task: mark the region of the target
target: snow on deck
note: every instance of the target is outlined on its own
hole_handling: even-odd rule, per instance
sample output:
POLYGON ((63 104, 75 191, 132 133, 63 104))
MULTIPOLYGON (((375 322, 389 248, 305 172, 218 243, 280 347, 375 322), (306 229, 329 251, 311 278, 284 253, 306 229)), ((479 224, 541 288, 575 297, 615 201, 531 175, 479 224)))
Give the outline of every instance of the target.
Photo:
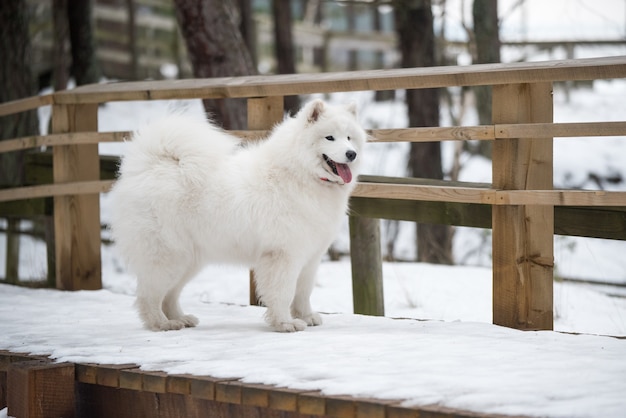
MULTIPOLYGON (((139 364, 143 370, 158 370, 178 374, 208 375, 218 378, 238 378, 247 383, 260 383, 305 390, 320 390, 325 394, 403 400, 405 405, 437 405, 485 413, 517 414, 556 417, 621 417, 626 409, 626 340, 602 336, 565 334, 554 332, 524 332, 477 322, 404 320, 336 313, 323 315, 324 325, 293 334, 274 333, 263 321, 263 308, 222 303, 212 300, 211 284, 201 279, 183 294, 183 308, 199 317, 201 322, 197 328, 168 332, 151 332, 143 329, 133 309, 134 298, 117 285, 101 291, 64 292, 45 289, 28 289, 0 284, 0 348, 18 353, 43 354, 63 362, 113 364, 139 364)), ((238 287, 242 283, 222 282, 223 291, 228 292, 229 283, 238 287)), ((323 273, 331 268, 325 263, 323 273)))

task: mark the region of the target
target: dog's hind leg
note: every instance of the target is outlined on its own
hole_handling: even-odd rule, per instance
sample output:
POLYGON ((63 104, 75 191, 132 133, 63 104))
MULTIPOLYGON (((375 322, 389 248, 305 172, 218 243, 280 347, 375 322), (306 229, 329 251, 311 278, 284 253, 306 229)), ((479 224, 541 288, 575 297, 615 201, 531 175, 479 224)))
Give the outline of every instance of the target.
POLYGON ((295 294, 291 307, 291 312, 294 318, 298 318, 304 320, 309 326, 322 325, 322 320, 320 316, 317 312, 313 311, 310 302, 310 297, 315 285, 316 275, 319 263, 321 258, 316 257, 304 267, 298 278, 295 294))
POLYGON ((138 274, 136 307, 145 327, 151 330, 156 331, 178 330, 187 326, 184 321, 179 318, 169 318, 164 310, 164 303, 173 283, 175 283, 175 272, 164 269, 151 268, 138 274))
POLYGON ((198 318, 193 315, 185 315, 181 308, 179 301, 180 293, 184 287, 195 274, 193 273, 188 273, 177 282, 175 286, 170 289, 165 296, 162 303, 162 310, 168 320, 174 320, 181 321, 185 327, 195 327, 199 322, 198 318))
POLYGON ((305 329, 307 325, 303 320, 292 317, 290 311, 290 304, 295 291, 298 271, 291 260, 281 251, 270 251, 263 255, 260 262, 254 267, 255 277, 257 287, 258 295, 261 301, 267 308, 265 316, 266 321, 276 330, 282 332, 288 332, 301 331, 305 329))

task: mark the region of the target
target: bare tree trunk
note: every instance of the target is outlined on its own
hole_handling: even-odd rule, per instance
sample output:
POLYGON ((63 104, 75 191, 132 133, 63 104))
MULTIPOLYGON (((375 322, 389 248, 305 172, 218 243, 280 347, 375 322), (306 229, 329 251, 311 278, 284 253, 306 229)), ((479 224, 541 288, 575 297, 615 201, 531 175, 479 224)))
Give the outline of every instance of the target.
POLYGON ((89 84, 98 82, 100 78, 100 71, 96 55, 95 39, 93 35, 92 14, 92 0, 67 0, 67 8, 72 58, 72 70, 71 72, 75 79, 77 85, 89 84))
MULTIPOLYGON (((371 14, 372 18, 372 25, 373 29, 377 32, 381 32, 382 28, 381 15, 379 11, 379 4, 375 1, 370 7, 371 14)), ((375 92, 375 100, 376 102, 393 100, 395 97, 395 90, 380 90, 375 92)), ((381 49, 375 52, 375 69, 382 69, 385 67, 384 58, 384 53, 381 49)))
POLYGON ((253 15, 252 0, 238 0, 240 15, 241 16, 239 28, 255 68, 258 63, 255 25, 253 15))
MULTIPOLYGON (((222 1, 214 0, 199 1, 193 0, 175 0, 177 18, 181 31, 186 42, 195 78, 240 76, 256 74, 256 70, 239 29, 237 9, 231 0, 222 1)), ((247 114, 245 100, 204 100, 205 110, 227 129, 244 129, 247 124, 247 114)))
MULTIPOLYGON (((274 35, 275 55, 277 62, 277 74, 292 74, 296 73, 294 44, 292 32, 293 22, 290 0, 272 0, 272 11, 274 22, 274 35)), ((299 110, 299 100, 298 96, 286 96, 284 99, 284 109, 293 115, 299 110)))
MULTIPOLYGON (((3 53, 0 62, 0 103, 27 97, 34 95, 36 91, 35 79, 31 71, 31 50, 28 29, 28 14, 25 0, 0 1, 0 49, 3 53)), ((0 140, 38 134, 38 128, 36 111, 30 111, 0 118, 0 140)), ((9 186, 23 183, 23 152, 0 153, 0 186, 9 186)))
MULTIPOLYGON (((430 0, 421 0, 407 1, 397 0, 392 3, 395 7, 395 19, 402 58, 402 67, 423 67, 435 65, 435 43, 433 25, 433 18, 430 0)), ((449 226, 441 225, 417 224, 417 261, 445 264, 453 263, 451 244, 452 231, 449 226)), ((421 89, 419 90, 407 90, 406 97, 409 116, 409 125, 413 127, 439 126, 439 100, 438 89, 421 89)), ((411 144, 409 160, 409 169, 412 176, 429 178, 442 179, 443 175, 441 161, 441 148, 439 142, 411 144)))
POLYGON ((131 57, 131 79, 135 80, 139 80, 139 58, 137 41, 136 20, 136 5, 134 0, 126 0, 126 7, 128 15, 128 21, 127 25, 128 35, 128 45, 131 57))
MULTIPOLYGON (((310 23, 318 26, 321 24, 323 15, 323 4, 321 0, 306 0, 306 5, 303 20, 310 23)), ((320 67, 324 71, 323 69, 328 67, 327 66, 325 54, 326 50, 323 46, 321 47, 315 47, 313 50, 313 65, 320 67)))
POLYGON ((69 76, 70 62, 70 57, 68 45, 69 35, 69 25, 67 13, 67 0, 53 0, 53 26, 54 30, 53 53, 53 87, 55 91, 63 90, 67 88, 69 76))
MULTIPOLYGON (((500 62, 500 46, 498 20, 498 0, 474 0, 472 9, 474 30, 474 37, 476 45, 476 63, 495 63, 500 62)), ((487 125, 491 124, 492 107, 492 90, 491 86, 476 86, 474 90, 480 125, 487 125)), ((491 158, 491 144, 486 141, 479 141, 479 153, 487 157, 491 158)))
MULTIPOLYGON (((0 61, 0 103, 31 96, 36 93, 35 80, 31 70, 30 60, 31 54, 28 26, 28 14, 25 0, 0 1, 0 50, 2 54, 0 61)), ((36 111, 27 111, 15 115, 0 117, 0 140, 32 135, 36 135, 38 131, 36 111)), ((25 180, 24 151, 0 154, 0 188, 23 185, 25 180)), ((9 219, 7 231, 6 262, 5 278, 8 282, 17 283, 19 279, 18 275, 19 257, 19 219, 9 219)))
MULTIPOLYGON (((355 3, 351 2, 348 2, 345 8, 347 24, 347 32, 354 33, 356 29, 356 16, 355 3)), ((348 51, 348 71, 354 71, 358 69, 358 51, 353 49, 348 51)))

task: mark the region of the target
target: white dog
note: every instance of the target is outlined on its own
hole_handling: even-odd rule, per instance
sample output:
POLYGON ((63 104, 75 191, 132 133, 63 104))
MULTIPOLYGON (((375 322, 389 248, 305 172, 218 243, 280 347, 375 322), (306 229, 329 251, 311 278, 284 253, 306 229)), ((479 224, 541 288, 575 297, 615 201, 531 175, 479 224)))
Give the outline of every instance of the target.
POLYGON ((294 332, 322 322, 320 316, 312 310, 309 300, 320 260, 331 243, 346 212, 349 197, 359 170, 366 134, 357 122, 355 106, 337 107, 316 100, 307 104, 295 117, 286 119, 276 127, 268 138, 257 143, 246 144, 206 121, 178 115, 169 116, 135 133, 120 167, 120 177, 112 191, 113 206, 112 231, 118 248, 138 280, 136 304, 145 326, 152 330, 173 330, 197 325, 197 318, 183 313, 179 304, 179 295, 186 283, 207 263, 227 263, 243 265, 254 270, 258 297, 267 308, 266 319, 276 331, 294 332))

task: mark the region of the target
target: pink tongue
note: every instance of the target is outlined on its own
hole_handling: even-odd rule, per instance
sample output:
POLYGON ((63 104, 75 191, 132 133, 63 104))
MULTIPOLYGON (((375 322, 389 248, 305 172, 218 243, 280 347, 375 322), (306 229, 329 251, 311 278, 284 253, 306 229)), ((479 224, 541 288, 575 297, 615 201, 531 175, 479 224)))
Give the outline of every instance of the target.
POLYGON ((338 174, 342 179, 345 183, 350 183, 352 179, 352 174, 348 165, 346 164, 339 163, 335 163, 336 165, 336 169, 338 174))

